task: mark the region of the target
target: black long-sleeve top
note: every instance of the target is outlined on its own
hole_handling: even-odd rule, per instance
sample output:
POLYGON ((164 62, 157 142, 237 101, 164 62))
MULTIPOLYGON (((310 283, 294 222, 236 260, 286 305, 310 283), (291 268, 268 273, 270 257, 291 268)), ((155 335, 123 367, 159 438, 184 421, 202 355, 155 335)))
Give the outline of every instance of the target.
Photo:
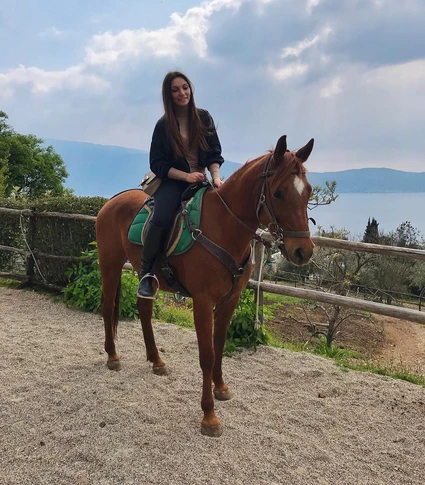
MULTIPOLYGON (((164 117, 162 117, 156 124, 153 134, 150 150, 150 168, 160 179, 167 179, 170 168, 174 168, 190 174, 190 167, 188 162, 185 157, 175 157, 173 152, 171 143, 167 135, 164 117)), ((203 124, 211 131, 213 130, 212 134, 205 137, 207 143, 210 149, 209 152, 199 147, 198 164, 200 167, 207 168, 213 163, 217 163, 221 166, 224 160, 221 154, 221 145, 211 116, 206 110, 198 109, 198 113, 203 124)))

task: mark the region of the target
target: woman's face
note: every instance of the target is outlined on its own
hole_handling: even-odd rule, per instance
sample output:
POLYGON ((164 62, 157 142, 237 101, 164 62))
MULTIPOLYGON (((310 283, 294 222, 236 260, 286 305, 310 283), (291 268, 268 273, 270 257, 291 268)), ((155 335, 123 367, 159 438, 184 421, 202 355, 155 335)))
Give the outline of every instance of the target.
POLYGON ((182 77, 176 77, 171 83, 171 90, 173 101, 176 105, 180 107, 186 107, 189 103, 191 94, 191 90, 189 85, 182 77))

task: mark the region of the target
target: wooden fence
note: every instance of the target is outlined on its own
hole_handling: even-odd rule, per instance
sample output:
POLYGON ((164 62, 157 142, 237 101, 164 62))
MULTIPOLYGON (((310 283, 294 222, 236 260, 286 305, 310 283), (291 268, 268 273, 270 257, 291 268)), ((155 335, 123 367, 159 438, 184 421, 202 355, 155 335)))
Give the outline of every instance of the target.
MULTIPOLYGON (((263 306, 263 292, 273 293, 326 303, 334 304, 359 310, 374 313, 425 324, 425 312, 413 310, 347 297, 317 291, 274 284, 259 281, 261 272, 258 262, 262 260, 262 245, 256 244, 254 257, 256 264, 254 268, 254 279, 250 279, 247 287, 254 290, 259 291, 259 304, 263 306)), ((408 259, 420 260, 425 262, 425 250, 378 245, 314 236, 313 241, 318 246, 344 250, 365 252, 392 257, 402 257, 408 259)), ((70 263, 80 261, 78 258, 69 256, 48 255, 29 250, 24 250, 0 245, 0 250, 12 251, 23 255, 26 259, 26 275, 20 275, 0 272, 0 277, 12 278, 30 282, 34 267, 34 257, 40 256, 61 259, 70 263)), ((52 217, 67 218, 91 221, 95 222, 96 217, 77 214, 67 214, 52 212, 37 212, 37 217, 52 217)), ((31 219, 32 211, 0 208, 0 213, 5 213, 19 215, 25 215, 30 217, 27 242, 30 247, 31 237, 31 219)), ((263 238, 271 240, 271 236, 267 233, 262 232, 263 238)), ((125 263, 124 269, 132 269, 131 264, 125 263)), ((57 289, 53 285, 45 284, 45 286, 57 289)))
MULTIPOLYGON (((21 210, 0 207, 0 213, 12 215, 19 217, 24 216, 29 218, 25 240, 27 249, 14 248, 10 246, 0 245, 0 250, 2 250, 19 254, 25 259, 25 273, 0 272, 0 277, 17 280, 28 283, 33 283, 36 257, 68 262, 69 264, 81 262, 80 258, 73 256, 51 255, 35 250, 33 244, 35 238, 36 224, 36 218, 41 218, 46 217, 68 219, 79 220, 95 222, 97 217, 80 214, 69 214, 54 212, 40 212, 27 209, 21 210)), ((62 287, 43 281, 37 281, 36 284, 49 289, 60 291, 62 287)))

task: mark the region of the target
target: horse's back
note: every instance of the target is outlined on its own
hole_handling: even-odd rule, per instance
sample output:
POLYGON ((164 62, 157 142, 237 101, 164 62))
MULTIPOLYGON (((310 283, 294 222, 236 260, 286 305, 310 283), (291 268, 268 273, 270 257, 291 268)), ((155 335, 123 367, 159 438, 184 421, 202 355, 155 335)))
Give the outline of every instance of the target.
POLYGON ((139 189, 131 189, 119 193, 107 201, 98 213, 97 220, 100 221, 118 216, 122 216, 124 214, 132 214, 136 215, 144 203, 148 196, 145 192, 139 189))
POLYGON ((132 189, 120 193, 108 200, 98 213, 96 221, 96 228, 98 235, 105 227, 107 231, 112 231, 118 227, 128 229, 128 228, 147 198, 147 194, 143 191, 139 189, 132 189))

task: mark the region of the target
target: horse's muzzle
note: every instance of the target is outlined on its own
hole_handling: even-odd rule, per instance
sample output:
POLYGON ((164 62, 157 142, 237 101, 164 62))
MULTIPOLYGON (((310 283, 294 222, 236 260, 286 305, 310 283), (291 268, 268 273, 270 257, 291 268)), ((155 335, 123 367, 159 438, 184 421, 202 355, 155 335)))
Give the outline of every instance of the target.
POLYGON ((295 265, 300 266, 304 265, 308 263, 313 253, 314 245, 310 239, 310 244, 302 245, 296 244, 293 248, 283 245, 280 246, 280 250, 282 255, 290 262, 295 265))

